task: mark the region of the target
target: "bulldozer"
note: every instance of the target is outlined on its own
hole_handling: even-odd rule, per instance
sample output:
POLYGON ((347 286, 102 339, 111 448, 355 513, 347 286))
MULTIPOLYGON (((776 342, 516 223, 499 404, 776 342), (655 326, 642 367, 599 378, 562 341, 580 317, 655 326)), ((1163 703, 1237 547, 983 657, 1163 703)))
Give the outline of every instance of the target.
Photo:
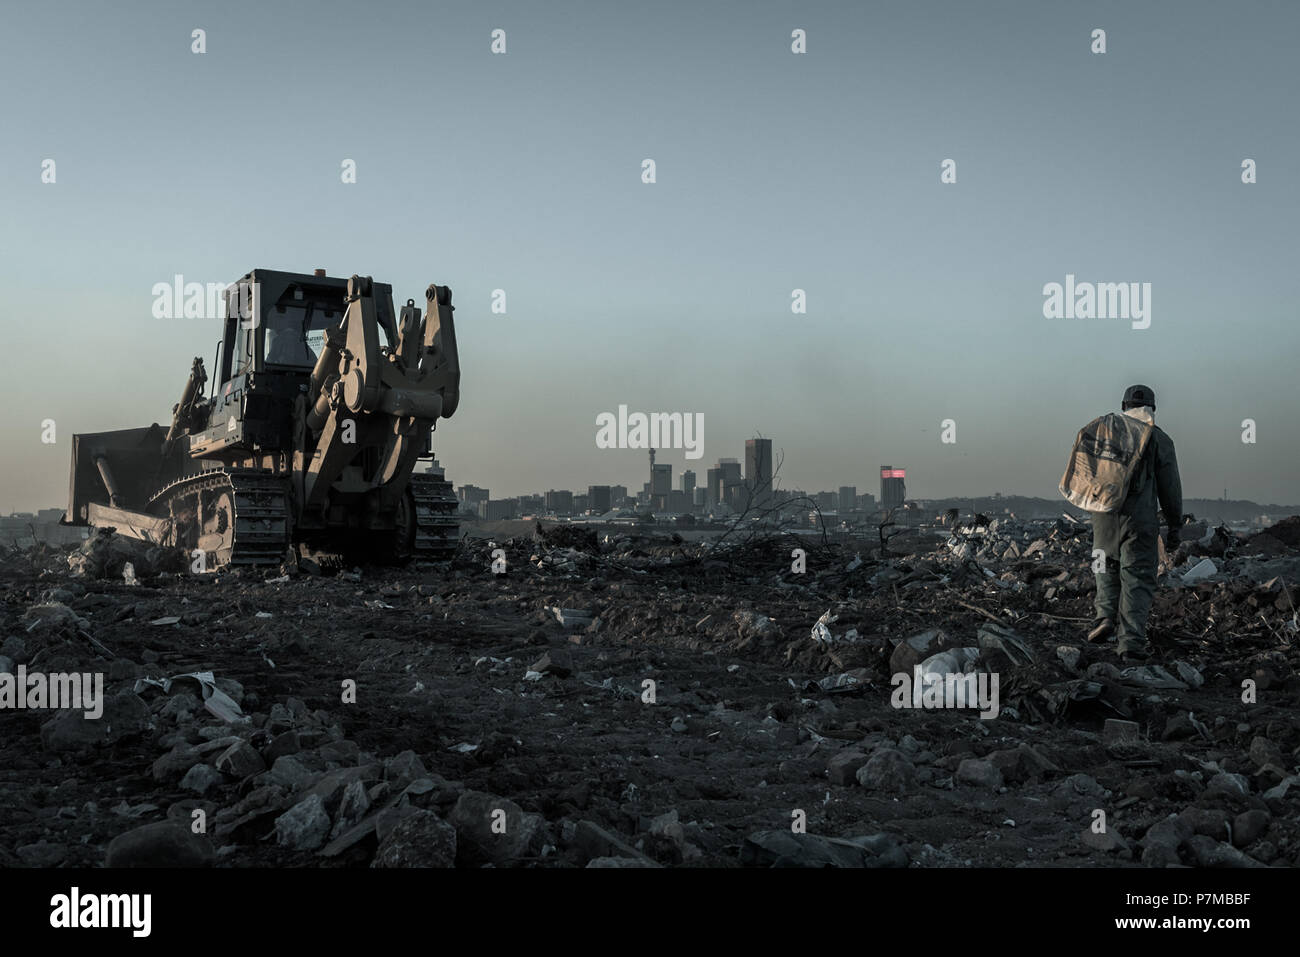
POLYGON ((438 419, 453 416, 459 403, 460 370, 450 288, 430 284, 423 315, 411 298, 395 315, 391 286, 355 275, 348 278, 255 269, 224 289, 224 331, 214 354, 212 390, 202 357, 195 358, 169 425, 74 435, 69 500, 63 524, 114 528, 118 534, 190 552, 194 570, 281 563, 310 549, 392 563, 449 560, 457 547, 456 497, 432 453, 432 434, 438 419))

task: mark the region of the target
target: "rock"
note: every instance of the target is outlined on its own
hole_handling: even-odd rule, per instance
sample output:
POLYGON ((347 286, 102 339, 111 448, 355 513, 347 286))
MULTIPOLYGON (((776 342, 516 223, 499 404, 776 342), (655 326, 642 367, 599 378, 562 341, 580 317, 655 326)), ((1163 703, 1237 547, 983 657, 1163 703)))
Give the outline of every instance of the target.
POLYGON ((1178 660, 1174 662, 1174 667, 1178 674, 1179 679, 1192 689, 1200 688, 1204 683, 1204 678, 1200 671, 1188 663, 1182 660, 1178 660))
POLYGON ((43 748, 53 752, 78 751, 113 743, 148 727, 150 714, 147 704, 132 692, 122 692, 103 701, 103 714, 98 718, 86 718, 84 709, 62 709, 42 725, 40 731, 43 748))
POLYGON ((1180 864, 1179 849, 1192 835, 1191 827, 1174 815, 1170 816, 1153 824, 1147 831, 1142 840, 1143 851, 1141 857, 1142 864, 1149 867, 1161 867, 1176 866, 1180 864))
POLYGON ((868 757, 865 753, 851 749, 837 751, 828 761, 827 770, 830 783, 840 786, 848 786, 856 783, 856 776, 859 769, 866 764, 868 757))
POLYGON ((1225 811, 1217 808, 1197 807, 1188 807, 1178 815, 1178 819, 1187 825, 1191 833, 1209 837, 1217 841, 1226 840, 1228 836, 1229 814, 1225 811))
POLYGON ((1204 793, 1208 795, 1222 794, 1236 796, 1249 795, 1250 787, 1247 779, 1244 775, 1219 772, 1212 777, 1204 793))
POLYGON ((17 847, 16 853, 23 863, 29 867, 47 869, 57 867, 66 859, 67 849, 65 845, 42 840, 38 842, 17 847))
POLYGON ((1085 672, 1086 676, 1095 679, 1118 682, 1122 679, 1121 670, 1114 664, 1107 661, 1098 661, 1088 666, 1085 672))
POLYGON ((202 796, 213 786, 223 782, 223 777, 217 770, 204 762, 193 766, 180 781, 180 786, 185 789, 193 791, 202 796))
POLYGON ((1293 775, 1286 778, 1277 785, 1264 792, 1263 796, 1265 800, 1272 801, 1279 801, 1285 798, 1290 788, 1294 785, 1300 784, 1300 776, 1293 775))
POLYGON ((858 783, 866 789, 899 792, 909 789, 915 782, 915 767, 900 751, 889 748, 882 748, 876 750, 863 766, 858 769, 856 776, 858 783))
POLYGON ((983 759, 968 758, 961 761, 956 772, 956 779, 963 783, 995 790, 1003 786, 1004 780, 1001 772, 990 761, 983 759))
POLYGON ((620 837, 589 820, 582 820, 576 826, 572 840, 573 844, 585 853, 589 858, 612 857, 622 857, 642 862, 644 866, 659 867, 660 865, 637 850, 620 837))
POLYGON ((370 809, 371 803, 366 787, 361 780, 357 779, 348 784, 344 789, 331 834, 331 838, 337 838, 345 831, 356 825, 370 809))
POLYGON ((1162 741, 1171 741, 1182 740, 1196 736, 1198 733, 1188 712, 1177 712, 1166 721, 1162 736, 1162 741))
POLYGON ((533 841, 541 832, 542 820, 538 814, 526 814, 514 801, 480 791, 466 791, 460 797, 448 818, 457 832, 458 858, 467 864, 505 864, 526 856, 533 841))
POLYGON ((341 805, 348 790, 354 783, 362 783, 377 776, 380 767, 376 764, 366 767, 355 767, 343 768, 328 772, 321 776, 303 794, 304 798, 314 795, 320 798, 327 813, 332 816, 339 813, 341 805))
POLYGON ((160 757, 153 763, 151 771, 154 780, 165 783, 174 782, 180 779, 201 760, 198 750, 189 744, 182 742, 172 747, 170 751, 160 757))
POLYGON ((529 670, 543 674, 550 674, 560 678, 568 677, 572 672, 572 659, 568 652, 563 649, 557 648, 546 651, 539 660, 530 666, 529 670))
POLYGON ((1107 718, 1103 727, 1103 742, 1109 746, 1125 744, 1140 744, 1140 725, 1136 722, 1118 719, 1107 718))
POLYGON ((238 780, 242 780, 266 770, 265 762, 259 753, 249 742, 241 740, 232 744, 217 757, 215 764, 217 770, 238 780))
POLYGON ((14 659, 4 655, 0 655, 0 674, 14 674, 14 670, 16 666, 14 659))
POLYGON ((321 847, 330 833, 331 823, 320 795, 312 794, 275 819, 276 844, 298 850, 315 850, 321 847))
POLYGON ((1253 868, 1265 866, 1230 845, 1202 835, 1194 835, 1186 842, 1198 866, 1209 868, 1253 868))
POLYGON ((1205 580, 1217 574, 1218 568, 1210 558, 1205 558, 1181 575, 1184 584, 1189 584, 1205 580))
POLYGON ((30 633, 34 631, 59 633, 75 632, 89 629, 89 622, 64 604, 53 602, 35 604, 28 608, 22 616, 22 621, 28 625, 26 630, 30 633))
POLYGON ((1022 743, 1015 748, 991 752, 986 758, 1002 775, 1005 783, 1019 783, 1061 773, 1059 768, 1031 746, 1022 743))
POLYGON ((413 781, 428 776, 428 772, 419 756, 413 750, 406 750, 385 761, 384 766, 385 778, 399 789, 406 787, 413 781))
POLYGON ((96 527, 91 530, 90 536, 74 551, 67 558, 68 567, 74 575, 97 579, 123 579, 125 565, 132 562, 136 576, 149 576, 153 571, 147 556, 149 546, 144 542, 120 536, 112 528, 96 527))
POLYGON ((0 655, 10 659, 17 663, 26 663, 29 659, 28 646, 24 639, 18 636, 9 636, 0 646, 0 655))
POLYGON ((161 717, 172 719, 181 722, 189 719, 201 706, 199 699, 194 695, 185 690, 176 694, 172 695, 159 713, 161 717))
POLYGON ((684 827, 675 808, 652 819, 648 829, 651 838, 658 839, 661 846, 666 843, 676 862, 701 856, 699 850, 688 842, 684 827))
POLYGON ((98 720, 86 719, 83 711, 67 709, 58 711, 53 717, 41 725, 40 732, 42 747, 47 751, 56 752, 72 752, 92 748, 106 742, 106 726, 98 720))
POLYGON ((737 630, 738 640, 736 646, 737 650, 745 650, 756 644, 778 641, 782 636, 781 630, 775 620, 749 610, 742 610, 734 613, 733 617, 737 630))
POLYGON ((190 828, 180 823, 170 820, 145 825, 118 835, 108 844, 104 866, 111 868, 151 867, 156 868, 196 868, 210 865, 214 857, 214 849, 206 836, 193 833, 190 828))
POLYGON ((1091 849, 1104 853, 1123 854, 1130 851, 1129 845, 1118 831, 1110 827, 1099 833, 1089 827, 1082 830, 1080 840, 1091 849))
POLYGON ((299 733, 295 729, 278 733, 263 750, 262 754, 265 761, 273 763, 280 757, 294 755, 302 750, 299 733))
POLYGON ((954 646, 952 639, 940 629, 932 629, 905 638, 896 645, 891 654, 889 667, 891 675, 906 674, 911 679, 914 673, 914 667, 929 658, 954 646))
POLYGON ((320 776, 307 767, 296 756, 286 755, 276 759, 271 768, 268 777, 271 782, 281 785, 293 793, 308 787, 320 776))
POLYGON ((1055 650, 1056 656, 1062 663, 1067 670, 1076 671, 1081 655, 1081 649, 1071 645, 1058 645, 1055 650))
POLYGON ((585 867, 590 868, 652 868, 658 866, 652 861, 638 858, 616 857, 600 857, 589 860, 585 867))
POLYGON ((1258 809, 1252 809, 1241 813, 1234 818, 1232 826, 1232 843, 1239 848, 1245 848, 1261 838, 1267 830, 1270 822, 1270 815, 1265 811, 1258 809))
POLYGON ((1280 748, 1266 737, 1256 735, 1252 740, 1249 751, 1249 758, 1260 768, 1271 764, 1280 767, 1285 766, 1286 761, 1280 748))
POLYGON ((353 764, 359 759, 360 749, 356 742, 348 740, 326 742, 316 750, 323 761, 339 764, 353 764))
POLYGON ((457 832, 454 826, 427 810, 411 809, 415 812, 395 825, 383 839, 370 866, 374 868, 450 868, 455 866, 457 853, 457 832))
POLYGON ((1104 787, 1091 776, 1083 773, 1076 773, 1065 778, 1056 789, 1057 794, 1068 799, 1080 797, 1103 800, 1110 795, 1110 791, 1104 787))
POLYGON ((906 868, 910 859, 896 836, 885 833, 849 839, 832 838, 809 834, 797 834, 785 829, 756 832, 748 836, 741 848, 740 859, 742 865, 752 867, 839 868, 906 868))

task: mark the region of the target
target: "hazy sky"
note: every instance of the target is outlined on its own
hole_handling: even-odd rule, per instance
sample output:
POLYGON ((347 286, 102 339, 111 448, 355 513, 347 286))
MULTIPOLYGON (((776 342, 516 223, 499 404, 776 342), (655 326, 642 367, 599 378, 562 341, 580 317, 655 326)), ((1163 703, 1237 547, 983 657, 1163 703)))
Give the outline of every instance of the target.
POLYGON ((648 471, 644 451, 596 449, 596 414, 627 404, 632 410, 704 413, 704 459, 664 450, 658 460, 702 471, 759 431, 784 455, 783 486, 878 491, 878 465, 905 465, 912 497, 1014 493, 1053 496, 1075 431, 1138 381, 1157 391, 1157 420, 1176 441, 1186 495, 1300 502, 1296 290, 1300 7, 1292 3, 766 3, 760 2, 224 3, 11 4, 0 37, 0 269, 7 299, 0 362, 0 512, 65 504, 71 433, 167 422, 195 354, 211 362, 218 322, 152 318, 152 285, 180 273, 193 282, 231 282, 252 267, 367 275, 392 283, 399 304, 435 281, 454 288, 463 372, 461 409, 439 425, 437 450, 452 481, 490 487, 494 497, 598 483, 642 484, 648 471), (1113 319, 1044 319, 1044 283, 1078 281, 1152 283, 1150 329, 1113 319), (807 290, 808 314, 791 314, 792 289, 807 290), (508 314, 490 313, 492 289, 506 290, 508 314), (1256 160, 1258 184, 1242 185, 1242 159, 1256 160), (55 419, 58 442, 41 444, 41 420, 55 419), (807 30, 807 54, 791 53, 793 29, 807 30), (507 54, 490 53, 494 28, 506 30, 507 54), (1244 418, 1257 420, 1258 443, 1241 442, 1244 418), (1092 29, 1105 29, 1107 53, 1090 52, 1092 29), (940 183, 941 162, 956 160, 957 183, 940 183), (207 53, 191 53, 193 29, 206 29, 207 53), (41 183, 42 160, 56 160, 57 183, 41 183), (343 160, 356 160, 357 183, 339 181, 343 160), (956 420, 956 444, 939 441, 946 418, 956 420), (641 182, 644 158, 656 161, 657 183, 641 182))

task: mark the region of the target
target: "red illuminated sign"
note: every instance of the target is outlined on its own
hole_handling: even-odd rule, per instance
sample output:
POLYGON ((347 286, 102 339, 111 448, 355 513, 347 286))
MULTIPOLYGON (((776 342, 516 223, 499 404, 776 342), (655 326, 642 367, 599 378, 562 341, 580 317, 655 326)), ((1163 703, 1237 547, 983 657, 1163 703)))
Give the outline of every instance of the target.
POLYGON ((881 469, 881 478, 897 478, 901 479, 905 478, 905 469, 881 469))

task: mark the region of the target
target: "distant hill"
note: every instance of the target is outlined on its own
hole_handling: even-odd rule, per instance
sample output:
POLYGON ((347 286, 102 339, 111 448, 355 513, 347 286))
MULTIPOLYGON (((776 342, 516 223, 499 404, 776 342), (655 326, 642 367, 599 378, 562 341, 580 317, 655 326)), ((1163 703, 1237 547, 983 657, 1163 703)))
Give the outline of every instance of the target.
MULTIPOLYGON (((948 508, 958 508, 965 512, 981 512, 992 518, 1008 509, 1019 517, 1024 518, 1055 516, 1065 512, 1078 515, 1085 514, 1062 499, 1047 499, 1025 496, 986 496, 970 498, 924 499, 926 509, 938 513, 948 508)), ((1259 504, 1248 500, 1236 500, 1184 498, 1184 511, 1211 523, 1247 522, 1264 515, 1275 521, 1293 515, 1300 515, 1300 505, 1259 504)))

